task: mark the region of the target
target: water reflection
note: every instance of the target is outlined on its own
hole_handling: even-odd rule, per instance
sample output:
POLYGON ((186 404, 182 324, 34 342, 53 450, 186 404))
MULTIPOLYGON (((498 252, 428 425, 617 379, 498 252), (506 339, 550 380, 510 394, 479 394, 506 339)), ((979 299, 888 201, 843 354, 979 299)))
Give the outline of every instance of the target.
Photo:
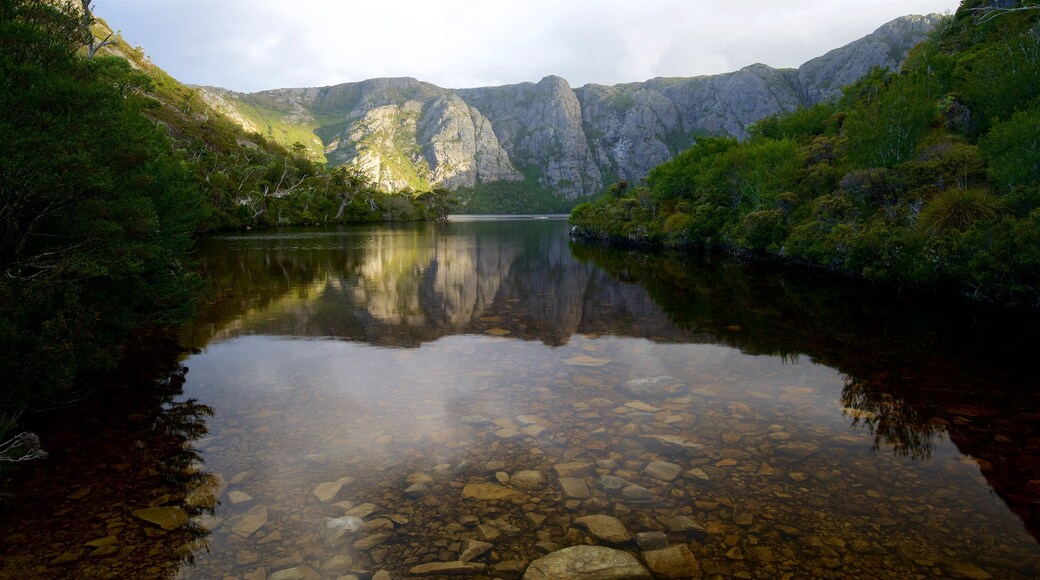
POLYGON ((204 448, 208 464, 249 500, 217 506, 215 517, 234 523, 260 509, 264 520, 256 530, 219 527, 211 551, 183 576, 272 572, 419 571, 428 563, 458 560, 474 540, 495 545, 472 565, 488 571, 530 561, 552 546, 604 542, 576 518, 611 514, 633 533, 661 530, 671 545, 688 545, 700 573, 729 575, 874 576, 903 577, 916 574, 1032 576, 1040 572, 1036 510, 1039 434, 1024 418, 1040 409, 1027 372, 1032 340, 1007 336, 1035 323, 995 320, 965 310, 956 315, 871 298, 826 281, 806 282, 733 264, 619 251, 569 242, 561 222, 482 222, 294 232, 215 238, 202 254, 215 283, 212 309, 185 333, 205 353, 189 360, 193 378, 188 393, 218 408, 216 437, 204 448), (331 530, 359 516, 365 527, 348 535, 331 530), (682 530, 681 516, 698 524, 682 530))
MULTIPOLYGON (((186 506, 209 535, 192 562, 176 569, 182 577, 367 577, 382 569, 396 578, 450 561, 458 574, 515 577, 523 566, 553 549, 587 543, 616 545, 640 556, 657 576, 706 575, 753 577, 1039 576, 1040 406, 1031 367, 1037 324, 1027 316, 1008 320, 979 311, 934 309, 881 300, 828 281, 800 279, 726 262, 620 251, 569 242, 564 222, 506 221, 278 231, 210 238, 199 253, 213 281, 208 307, 182 335, 199 353, 189 357, 184 394, 161 403, 180 443, 157 455, 178 466, 161 505, 186 506), (585 517, 610 515, 630 534, 660 532, 652 540, 669 546, 670 561, 625 538, 610 539, 585 517), (203 459, 204 471, 182 469, 203 459)), ((137 538, 137 555, 161 545, 147 565, 167 574, 190 547, 177 533, 137 538)), ((120 514, 143 502, 124 498, 120 514)))
POLYGON ((174 362, 180 348, 167 337, 148 334, 136 336, 131 360, 114 379, 114 385, 100 391, 80 408, 43 415, 37 428, 51 454, 47 460, 19 467, 10 474, 12 483, 0 522, 0 578, 32 578, 173 577, 183 563, 193 562, 196 553, 207 550, 209 531, 188 517, 201 511, 185 503, 185 496, 207 478, 195 443, 207 433, 206 418, 212 415, 212 408, 181 396, 186 368, 174 362))

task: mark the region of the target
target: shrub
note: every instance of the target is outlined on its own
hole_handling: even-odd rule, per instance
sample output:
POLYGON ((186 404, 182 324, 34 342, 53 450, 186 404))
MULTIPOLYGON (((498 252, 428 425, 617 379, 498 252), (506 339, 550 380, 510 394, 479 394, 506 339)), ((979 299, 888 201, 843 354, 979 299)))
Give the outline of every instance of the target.
POLYGON ((937 236, 952 231, 964 231, 977 222, 996 218, 1003 208, 1002 201, 994 196, 987 188, 970 188, 968 189, 952 189, 942 192, 925 205, 918 218, 918 227, 929 236, 937 236))

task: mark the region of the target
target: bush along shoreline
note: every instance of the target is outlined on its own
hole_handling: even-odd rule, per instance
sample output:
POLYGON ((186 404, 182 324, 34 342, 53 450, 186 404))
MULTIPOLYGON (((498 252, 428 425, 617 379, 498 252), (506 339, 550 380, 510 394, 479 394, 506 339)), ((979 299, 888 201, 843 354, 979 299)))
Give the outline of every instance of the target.
POLYGON ((968 0, 924 42, 911 51, 900 72, 877 70, 845 89, 841 98, 783 116, 768 118, 749 126, 749 139, 706 138, 655 169, 640 184, 616 183, 597 201, 576 206, 570 217, 574 236, 643 247, 710 248, 744 260, 765 260, 837 273, 881 287, 934 296, 954 296, 1004 305, 1040 307, 1040 9, 1006 10, 968 0))

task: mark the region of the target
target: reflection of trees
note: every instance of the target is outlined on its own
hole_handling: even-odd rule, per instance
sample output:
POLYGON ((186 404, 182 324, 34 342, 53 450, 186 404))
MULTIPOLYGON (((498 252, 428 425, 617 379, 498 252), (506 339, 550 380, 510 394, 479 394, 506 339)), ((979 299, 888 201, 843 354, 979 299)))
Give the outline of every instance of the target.
POLYGON ((183 562, 192 560, 193 554, 207 545, 209 532, 192 522, 165 533, 131 515, 132 510, 150 507, 179 507, 191 515, 197 512, 182 503, 187 491, 206 477, 194 442, 207 433, 205 418, 213 414, 212 408, 180 397, 187 369, 175 362, 182 350, 169 336, 140 335, 116 376, 81 406, 30 419, 51 453, 48 460, 12 470, 12 499, 0 519, 0 537, 22 539, 0 543, 0 577, 175 577, 183 562), (88 542, 114 535, 118 551, 102 556, 93 555, 88 542), (65 555, 69 561, 48 569, 58 555, 65 555))
POLYGON ((992 311, 960 304, 904 302, 871 295, 868 289, 803 271, 795 275, 772 268, 690 255, 651 255, 578 242, 571 245, 576 258, 592 262, 615 278, 639 283, 675 325, 689 330, 688 340, 703 340, 727 344, 748 353, 796 357, 801 354, 839 370, 848 377, 840 399, 853 427, 865 426, 875 438, 875 451, 889 446, 894 453, 917 459, 928 459, 940 438, 947 435, 962 453, 973 458, 992 487, 1024 522, 1033 535, 1040 538, 1040 392, 1036 387, 1034 361, 1040 322, 1035 313, 992 311))
POLYGON ((884 444, 891 447, 894 453, 916 459, 931 459, 935 444, 945 431, 945 425, 933 417, 923 416, 918 409, 904 400, 887 392, 877 390, 865 379, 847 376, 840 400, 844 407, 843 414, 851 418, 851 427, 865 426, 874 438, 873 450, 878 451, 884 444))

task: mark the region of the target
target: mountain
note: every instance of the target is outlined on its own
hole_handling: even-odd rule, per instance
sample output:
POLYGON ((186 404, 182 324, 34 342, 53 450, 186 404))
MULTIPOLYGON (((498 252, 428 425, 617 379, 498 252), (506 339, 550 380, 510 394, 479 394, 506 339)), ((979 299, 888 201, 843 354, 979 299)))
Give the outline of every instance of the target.
POLYGON ((248 94, 201 86, 206 101, 244 127, 290 146, 298 142, 316 158, 338 165, 357 165, 381 190, 421 190, 436 186, 455 189, 510 182, 530 191, 550 192, 567 201, 600 192, 606 184, 620 180, 637 180, 693 143, 697 136, 729 134, 744 139, 750 124, 765 117, 811 105, 840 94, 841 87, 865 75, 872 67, 897 68, 911 47, 921 41, 941 16, 906 16, 885 24, 872 34, 793 69, 776 69, 757 63, 732 73, 688 78, 658 78, 643 82, 609 86, 590 84, 573 90, 564 78, 549 76, 536 83, 452 90, 410 78, 381 78, 320 88, 279 89, 248 94))

